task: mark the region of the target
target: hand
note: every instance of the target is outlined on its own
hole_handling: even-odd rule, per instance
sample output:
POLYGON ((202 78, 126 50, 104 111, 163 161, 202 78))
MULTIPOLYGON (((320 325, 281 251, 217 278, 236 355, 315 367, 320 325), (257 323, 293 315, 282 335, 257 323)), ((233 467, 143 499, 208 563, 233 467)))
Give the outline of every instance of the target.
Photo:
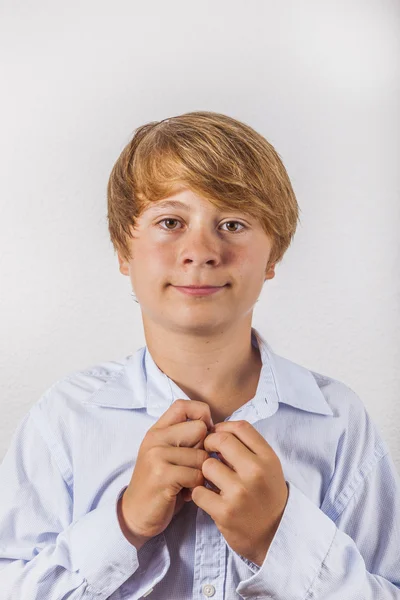
POLYGON ((216 486, 219 492, 210 490, 201 485, 192 489, 192 501, 210 515, 226 541, 233 550, 257 565, 261 566, 283 515, 289 493, 279 459, 271 447, 256 429, 247 420, 218 423, 215 427, 215 432, 207 436, 204 441, 204 448, 209 452, 217 452, 222 457, 223 463, 215 458, 209 458, 203 463, 202 470, 204 477, 216 486))
POLYGON ((179 512, 186 501, 190 501, 190 491, 183 488, 192 488, 203 484, 202 464, 210 457, 203 447, 203 440, 213 425, 209 406, 205 402, 178 399, 170 407, 147 432, 139 449, 136 462, 129 485, 119 501, 117 510, 119 522, 124 535, 138 549, 149 539, 165 530, 175 514, 179 512))

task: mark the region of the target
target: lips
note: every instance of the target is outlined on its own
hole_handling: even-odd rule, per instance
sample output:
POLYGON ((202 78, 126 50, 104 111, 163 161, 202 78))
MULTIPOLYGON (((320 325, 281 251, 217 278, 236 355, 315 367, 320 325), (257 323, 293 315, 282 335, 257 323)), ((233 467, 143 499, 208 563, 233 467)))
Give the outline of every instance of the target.
MULTIPOLYGON (((184 286, 173 286, 176 287, 181 287, 193 289, 206 289, 223 287, 225 286, 221 286, 203 285, 188 285, 184 286)), ((226 283, 225 285, 227 285, 226 283)))
POLYGON ((227 284, 223 286, 206 286, 202 287, 192 286, 172 286, 178 291, 187 295, 196 296, 207 296, 212 294, 216 294, 220 291, 227 287, 227 284))

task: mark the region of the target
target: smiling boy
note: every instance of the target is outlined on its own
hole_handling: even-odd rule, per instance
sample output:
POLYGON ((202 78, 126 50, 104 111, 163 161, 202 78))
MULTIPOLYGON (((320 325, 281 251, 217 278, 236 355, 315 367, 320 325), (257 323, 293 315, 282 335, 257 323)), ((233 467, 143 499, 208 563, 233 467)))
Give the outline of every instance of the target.
POLYGON ((69 374, 49 388, 20 423, 0 469, 0 589, 4 599, 38 600, 43 598, 184 600, 212 597, 218 600, 273 598, 277 600, 400 599, 400 481, 387 446, 358 396, 342 382, 309 370, 274 353, 264 337, 251 326, 254 307, 266 281, 272 278, 294 235, 300 210, 281 158, 264 137, 245 124, 223 114, 197 111, 139 127, 113 167, 108 184, 109 230, 122 274, 129 278, 141 310, 146 344, 132 355, 69 374))
POLYGON ((222 421, 255 395, 261 367, 259 351, 251 345, 250 334, 253 308, 265 280, 273 278, 275 265, 270 263, 272 240, 265 232, 259 219, 236 209, 218 208, 189 189, 185 189, 160 202, 150 202, 138 220, 130 245, 131 260, 127 261, 119 255, 120 271, 129 277, 141 307, 147 347, 157 365, 192 399, 204 401, 209 405, 214 422, 222 421))

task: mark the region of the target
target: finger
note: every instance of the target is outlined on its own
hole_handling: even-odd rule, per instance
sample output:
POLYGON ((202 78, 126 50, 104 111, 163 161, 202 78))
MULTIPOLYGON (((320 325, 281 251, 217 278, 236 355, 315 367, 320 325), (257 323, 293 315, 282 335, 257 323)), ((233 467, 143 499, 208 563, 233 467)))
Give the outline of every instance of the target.
POLYGON ((204 486, 209 489, 219 494, 220 493, 220 489, 209 480, 205 478, 204 479, 204 486))
POLYGON ((272 448, 262 435, 246 420, 240 420, 238 421, 229 421, 218 423, 215 427, 215 432, 228 432, 233 434, 251 451, 255 454, 260 456, 264 456, 274 449, 272 448))
MULTIPOLYGON (((183 488, 182 491, 182 495, 184 499, 185 503, 192 500, 192 490, 195 488, 183 488)), ((213 491, 218 494, 220 493, 220 489, 211 482, 208 480, 204 478, 204 487, 213 491)))
POLYGON ((185 488, 193 488, 200 485, 204 485, 204 477, 201 470, 189 467, 183 466, 179 466, 171 465, 168 472, 167 477, 170 482, 177 485, 180 489, 185 488))
POLYGON ((208 431, 214 426, 211 417, 210 407, 207 403, 193 400, 177 399, 161 416, 152 428, 163 428, 177 423, 184 422, 188 419, 195 420, 202 420, 206 423, 208 431))
POLYGON ((225 503, 221 496, 215 492, 210 490, 203 486, 198 486, 193 489, 192 494, 192 499, 195 504, 200 508, 210 515, 213 520, 218 522, 221 520, 219 516, 223 516, 225 503))
POLYGON ((204 439, 207 435, 207 427, 203 420, 194 420, 174 424, 165 428, 151 428, 150 437, 150 441, 155 439, 154 443, 158 445, 167 446, 188 447, 203 446, 204 439))
POLYGON ((226 465, 233 470, 234 470, 233 465, 232 465, 224 458, 220 452, 210 452, 210 458, 215 458, 222 462, 222 463, 226 465))
POLYGON ((167 447, 162 450, 162 456, 165 461, 173 465, 191 467, 201 470, 204 462, 210 457, 205 450, 192 448, 187 448, 167 447))
POLYGON ((223 458, 229 463, 231 470, 236 471, 241 478, 245 478, 247 473, 249 472, 249 468, 256 458, 256 455, 247 447, 233 434, 225 431, 223 431, 208 435, 204 441, 204 449, 209 452, 220 452, 223 458))
POLYGON ((203 463, 202 470, 205 479, 210 482, 219 489, 222 496, 230 491, 233 485, 238 482, 239 477, 237 473, 217 459, 211 458, 203 463))

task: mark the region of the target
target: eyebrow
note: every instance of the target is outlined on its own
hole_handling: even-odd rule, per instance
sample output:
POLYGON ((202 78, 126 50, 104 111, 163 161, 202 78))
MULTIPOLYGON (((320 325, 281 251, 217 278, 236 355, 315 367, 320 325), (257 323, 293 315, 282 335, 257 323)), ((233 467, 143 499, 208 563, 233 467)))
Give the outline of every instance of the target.
MULTIPOLYGON (((145 210, 146 213, 151 212, 151 213, 168 208, 182 209, 191 212, 191 206, 182 202, 178 200, 165 200, 163 201, 156 201, 152 203, 153 205, 148 206, 145 210)), ((224 212, 239 212, 241 213, 246 212, 236 208, 226 208, 224 212)))
POLYGON ((190 206, 180 201, 176 200, 167 200, 159 202, 154 202, 152 206, 147 207, 146 211, 152 211, 152 212, 158 209, 173 208, 177 208, 184 209, 190 211, 190 206))

